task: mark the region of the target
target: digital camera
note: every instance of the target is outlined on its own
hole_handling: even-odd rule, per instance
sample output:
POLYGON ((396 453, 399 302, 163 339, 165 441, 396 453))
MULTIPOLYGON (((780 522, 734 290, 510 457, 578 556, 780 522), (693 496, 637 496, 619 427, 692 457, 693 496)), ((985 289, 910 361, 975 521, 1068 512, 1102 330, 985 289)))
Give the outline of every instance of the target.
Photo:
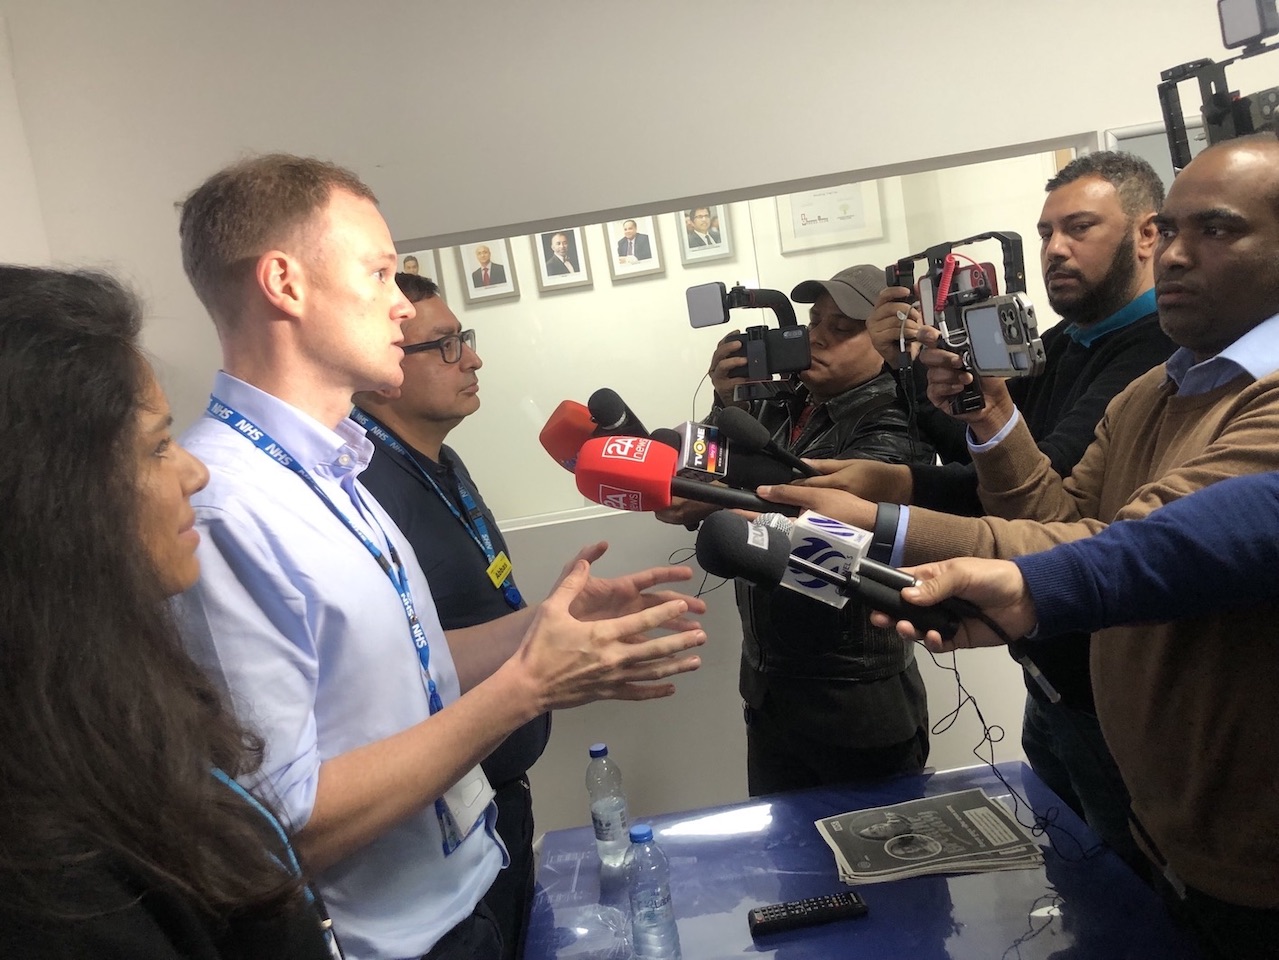
MULTIPOLYGON (((1037 375, 1044 369, 1045 353, 1038 332, 1034 308, 1025 295, 1025 279, 1021 237, 1014 232, 992 232, 934 246, 922 253, 903 258, 885 270, 886 284, 916 289, 924 322, 940 330, 943 346, 959 354, 972 374, 1011 378, 1037 375), (993 264, 958 265, 952 248, 987 239, 997 239, 1003 247, 1006 294, 997 294, 993 264), (914 261, 926 258, 929 271, 914 284, 914 261)), ((952 413, 968 413, 982 408, 985 397, 975 381, 952 401, 952 413)))
POLYGON ((734 337, 741 343, 747 364, 732 375, 741 378, 748 384, 762 383, 808 369, 812 365, 807 326, 798 326, 793 307, 788 298, 780 291, 764 289, 748 289, 738 285, 729 290, 720 281, 689 287, 686 292, 690 323, 695 329, 728 322, 730 308, 769 308, 778 316, 779 327, 752 326, 734 337))

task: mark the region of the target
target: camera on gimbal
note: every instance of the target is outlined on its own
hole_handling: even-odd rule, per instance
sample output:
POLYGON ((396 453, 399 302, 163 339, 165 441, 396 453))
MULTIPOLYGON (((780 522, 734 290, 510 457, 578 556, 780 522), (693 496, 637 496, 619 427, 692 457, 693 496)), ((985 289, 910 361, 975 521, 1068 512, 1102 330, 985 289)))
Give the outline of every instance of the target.
MULTIPOLYGON (((899 260, 884 271, 887 285, 913 288, 917 293, 924 322, 939 329, 943 346, 963 356, 966 368, 976 377, 984 375, 1008 378, 1038 375, 1043 370, 1046 355, 1038 333, 1034 308, 1025 295, 1025 273, 1020 235, 1012 232, 991 232, 952 242, 944 242, 899 260), (959 265, 952 248, 988 239, 999 240, 1003 253, 1006 294, 998 294, 992 264, 959 265), (916 285, 914 278, 914 262, 924 258, 929 268, 916 285)), ((951 402, 952 413, 970 413, 984 407, 983 393, 975 380, 951 402)))
POLYGON ((779 376, 785 376, 808 369, 812 362, 807 327, 798 325, 793 308, 788 298, 781 291, 765 289, 748 289, 738 284, 729 291, 721 281, 689 287, 686 292, 690 323, 695 329, 728 322, 730 308, 767 308, 773 310, 780 326, 773 328, 761 325, 747 327, 744 333, 734 335, 742 344, 747 364, 732 376, 743 378, 745 386, 734 388, 740 399, 751 399, 750 385, 766 383, 779 376))

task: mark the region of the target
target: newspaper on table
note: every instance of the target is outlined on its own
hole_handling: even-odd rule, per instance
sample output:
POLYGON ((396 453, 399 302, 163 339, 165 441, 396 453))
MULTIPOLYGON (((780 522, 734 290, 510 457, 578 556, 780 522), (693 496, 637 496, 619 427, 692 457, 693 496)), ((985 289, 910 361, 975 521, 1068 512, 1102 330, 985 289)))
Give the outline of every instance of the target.
POLYGON ((834 852, 842 882, 851 884, 868 883, 930 874, 977 872, 1034 868, 1043 862, 1040 851, 1028 832, 1003 805, 986 796, 981 789, 975 788, 886 806, 848 812, 814 822, 819 832, 834 852))

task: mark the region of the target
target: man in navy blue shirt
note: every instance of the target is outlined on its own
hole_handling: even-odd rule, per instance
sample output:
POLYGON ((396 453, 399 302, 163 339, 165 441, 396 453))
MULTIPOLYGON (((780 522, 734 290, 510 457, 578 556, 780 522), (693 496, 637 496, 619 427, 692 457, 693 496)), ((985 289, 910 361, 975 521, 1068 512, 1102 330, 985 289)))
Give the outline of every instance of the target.
MULTIPOLYGON (((361 479, 408 539, 427 578, 443 628, 447 631, 496 620, 526 606, 510 572, 509 552, 495 520, 460 457, 443 442, 449 433, 480 406, 477 371, 483 364, 475 349, 474 331, 464 331, 431 279, 400 273, 395 279, 417 313, 404 323, 405 381, 393 397, 373 392, 357 395, 354 418, 367 426, 376 451, 361 479)), ((543 752, 550 734, 549 712, 517 728, 482 763, 496 794, 497 827, 511 859, 483 899, 500 924, 506 959, 520 956, 533 892, 533 824, 531 795, 526 772, 543 752)))

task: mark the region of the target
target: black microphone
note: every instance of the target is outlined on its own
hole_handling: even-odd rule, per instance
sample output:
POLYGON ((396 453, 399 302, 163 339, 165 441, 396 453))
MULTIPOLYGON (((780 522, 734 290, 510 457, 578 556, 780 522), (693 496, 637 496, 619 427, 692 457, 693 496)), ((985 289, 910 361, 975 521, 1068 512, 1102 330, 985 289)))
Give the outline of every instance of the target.
POLYGON ((763 452, 796 471, 802 476, 814 477, 819 475, 818 471, 778 444, 773 440, 766 427, 744 410, 737 407, 726 407, 717 415, 716 424, 730 443, 743 450, 763 452))
MULTIPOLYGON (((918 585, 918 581, 908 573, 865 557, 860 551, 840 557, 861 581, 855 592, 875 609, 892 614, 898 619, 908 619, 917 626, 937 630, 945 639, 953 634, 959 618, 979 619, 991 625, 977 606, 960 597, 948 598, 931 607, 918 607, 901 599, 899 591, 905 587, 918 585), (925 615, 915 611, 942 611, 950 617, 950 633, 930 621, 925 624, 925 615), (889 590, 885 595, 880 587, 889 590)), ((784 571, 801 572, 823 583, 831 584, 843 593, 837 573, 792 554, 779 577, 782 586, 810 595, 829 603, 819 589, 812 589, 816 581, 805 582, 802 577, 786 576, 784 571)), ((1009 648, 1013 657, 1037 684, 1051 703, 1060 702, 1060 694, 1031 658, 1013 646, 1009 648)), ((753 520, 753 524, 766 526, 793 550, 795 543, 795 524, 781 516, 765 514, 753 520)), ((829 559, 838 555, 840 545, 834 541, 815 541, 809 528, 799 534, 810 546, 815 544, 821 548, 819 554, 829 559)), ((809 512, 807 528, 827 526, 848 526, 809 512)), ((869 534, 859 531, 868 541, 869 534)))
POLYGON ((638 418, 625 403, 616 392, 609 388, 601 388, 593 393, 588 400, 587 406, 592 418, 597 425, 595 436, 625 435, 643 437, 648 437, 649 433, 638 418))
MULTIPOLYGON (((838 572, 791 554, 789 539, 780 531, 745 519, 727 511, 720 511, 706 518, 699 529, 695 545, 696 559, 708 573, 728 579, 740 577, 762 586, 781 586, 820 600, 823 584, 833 586, 841 595, 858 597, 866 605, 889 614, 896 619, 906 619, 922 630, 936 630, 944 639, 954 636, 960 619, 971 606, 951 599, 929 607, 917 606, 902 599, 900 589, 873 578, 862 571, 862 560, 854 571, 838 572), (799 577, 786 578, 788 568, 799 577)), ((914 584, 913 579, 892 568, 877 565, 875 572, 886 578, 888 569, 905 581, 903 585, 914 584)))

